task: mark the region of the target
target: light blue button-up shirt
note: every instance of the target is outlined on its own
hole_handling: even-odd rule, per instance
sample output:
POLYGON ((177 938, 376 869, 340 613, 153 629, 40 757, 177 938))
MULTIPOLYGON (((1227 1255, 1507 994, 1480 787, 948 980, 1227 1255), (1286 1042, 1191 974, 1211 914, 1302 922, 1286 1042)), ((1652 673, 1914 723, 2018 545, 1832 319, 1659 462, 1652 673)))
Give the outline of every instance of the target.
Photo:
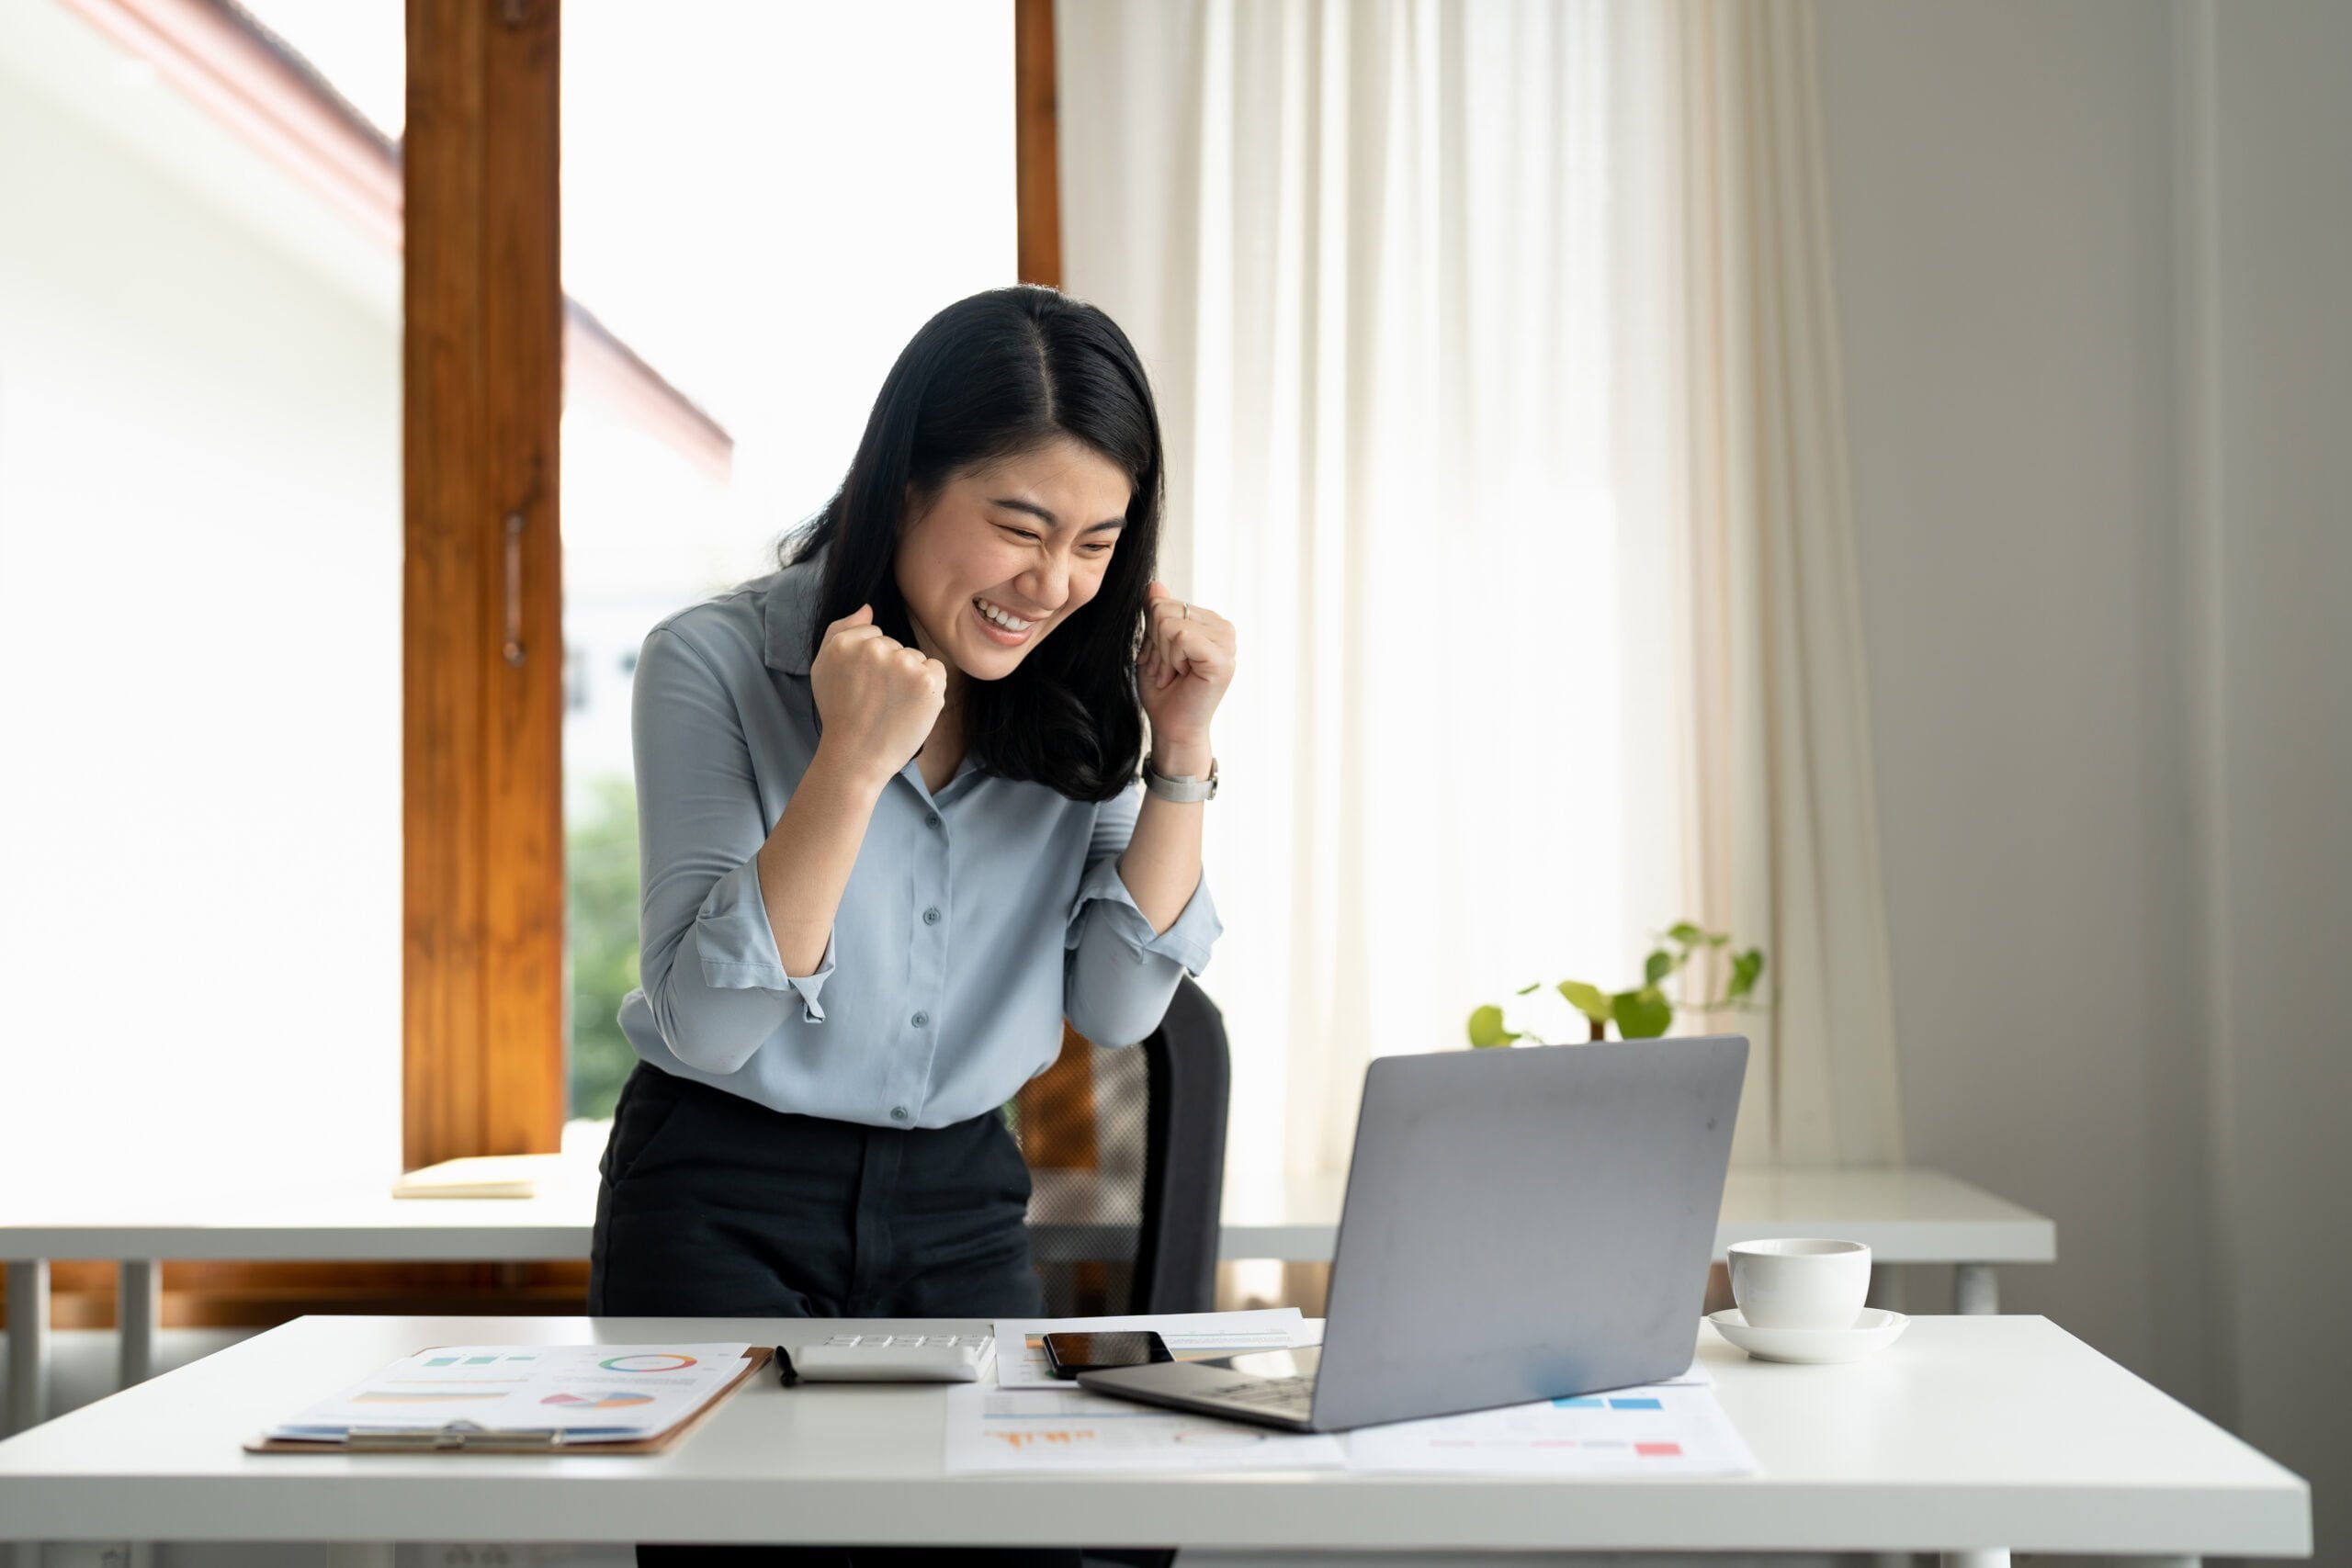
POLYGON ((1140 784, 1104 804, 1071 800, 1041 783, 1009 780, 967 758, 935 797, 910 760, 876 803, 819 966, 809 976, 787 976, 762 897, 755 858, 815 753, 819 732, 807 650, 817 616, 820 561, 810 559, 669 615, 647 635, 635 674, 632 719, 640 838, 640 981, 620 1007, 619 1024, 640 1056, 662 1070, 728 1089, 779 1111, 882 1126, 940 1128, 997 1108, 1057 1055, 1064 1021, 1101 1045, 1132 1044, 1158 1026, 1183 971, 1200 975, 1221 927, 1204 878, 1170 928, 1156 934, 1116 871, 1141 809, 1140 784))

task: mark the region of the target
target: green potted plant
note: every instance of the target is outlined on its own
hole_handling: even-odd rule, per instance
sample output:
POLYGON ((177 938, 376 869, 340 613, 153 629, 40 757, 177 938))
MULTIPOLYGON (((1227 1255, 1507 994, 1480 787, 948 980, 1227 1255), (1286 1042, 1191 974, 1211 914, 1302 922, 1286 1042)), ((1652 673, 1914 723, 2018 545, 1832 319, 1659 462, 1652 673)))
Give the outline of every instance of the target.
MULTIPOLYGON (((1584 981, 1566 980, 1555 983, 1558 993, 1589 1021, 1589 1041, 1604 1040, 1610 1024, 1615 1023, 1621 1039, 1658 1038, 1668 1033, 1677 1009, 1663 988, 1668 980, 1687 970, 1696 956, 1720 953, 1730 946, 1730 933, 1710 933, 1685 920, 1659 936, 1660 945, 1645 956, 1642 984, 1612 994, 1584 981)), ((1683 1004, 1702 1011, 1753 1010, 1752 996, 1766 963, 1760 947, 1726 954, 1729 967, 1719 997, 1708 1001, 1683 1004)), ((1524 1037, 1538 1044, 1549 1043, 1532 1031, 1505 1029, 1503 1008, 1487 1003, 1473 1010, 1467 1021, 1468 1042, 1475 1047, 1502 1046, 1524 1037)), ((1526 996, 1540 988, 1541 981, 1521 988, 1515 995, 1526 996)), ((1702 962, 1702 968, 1722 970, 1722 961, 1702 962)))

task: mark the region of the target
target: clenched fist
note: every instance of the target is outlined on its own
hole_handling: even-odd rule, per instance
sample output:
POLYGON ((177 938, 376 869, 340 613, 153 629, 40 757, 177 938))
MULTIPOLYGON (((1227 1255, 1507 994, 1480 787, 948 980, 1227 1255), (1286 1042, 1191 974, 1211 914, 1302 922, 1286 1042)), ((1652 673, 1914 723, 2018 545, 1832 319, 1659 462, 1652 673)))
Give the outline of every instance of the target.
POLYGON ((811 691, 823 728, 822 744, 878 781, 899 773, 925 742, 945 703, 946 671, 944 663, 890 637, 874 625, 870 604, 829 625, 811 668, 811 691))

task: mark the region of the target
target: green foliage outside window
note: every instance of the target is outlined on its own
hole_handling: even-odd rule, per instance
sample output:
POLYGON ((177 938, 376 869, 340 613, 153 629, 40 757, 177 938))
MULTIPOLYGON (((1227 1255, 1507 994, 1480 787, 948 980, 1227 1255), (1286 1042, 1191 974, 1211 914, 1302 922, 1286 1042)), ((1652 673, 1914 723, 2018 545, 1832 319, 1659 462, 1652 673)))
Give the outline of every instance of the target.
POLYGON ((622 1082, 637 1058, 616 1022, 621 999, 639 985, 639 878, 637 826, 633 783, 627 775, 608 774, 587 781, 588 810, 574 814, 567 825, 568 921, 571 982, 571 1117, 611 1117, 622 1082))

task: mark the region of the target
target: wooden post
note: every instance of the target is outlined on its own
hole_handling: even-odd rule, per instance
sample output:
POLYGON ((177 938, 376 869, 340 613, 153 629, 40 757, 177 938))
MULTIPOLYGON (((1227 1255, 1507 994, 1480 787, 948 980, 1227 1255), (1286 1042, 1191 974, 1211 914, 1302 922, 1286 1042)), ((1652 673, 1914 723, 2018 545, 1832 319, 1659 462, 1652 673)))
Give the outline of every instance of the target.
POLYGON ((1054 0, 1015 0, 1016 52, 1015 60, 1018 235, 1018 281, 1060 287, 1062 274, 1058 199, 1058 158, 1054 0))
POLYGON ((408 114, 402 157, 405 218, 403 368, 404 576, 404 1164, 413 1168, 461 1155, 554 1150, 562 1119, 565 918, 560 774, 562 652, 557 480, 563 317, 559 244, 559 7, 557 0, 407 0, 408 114))

